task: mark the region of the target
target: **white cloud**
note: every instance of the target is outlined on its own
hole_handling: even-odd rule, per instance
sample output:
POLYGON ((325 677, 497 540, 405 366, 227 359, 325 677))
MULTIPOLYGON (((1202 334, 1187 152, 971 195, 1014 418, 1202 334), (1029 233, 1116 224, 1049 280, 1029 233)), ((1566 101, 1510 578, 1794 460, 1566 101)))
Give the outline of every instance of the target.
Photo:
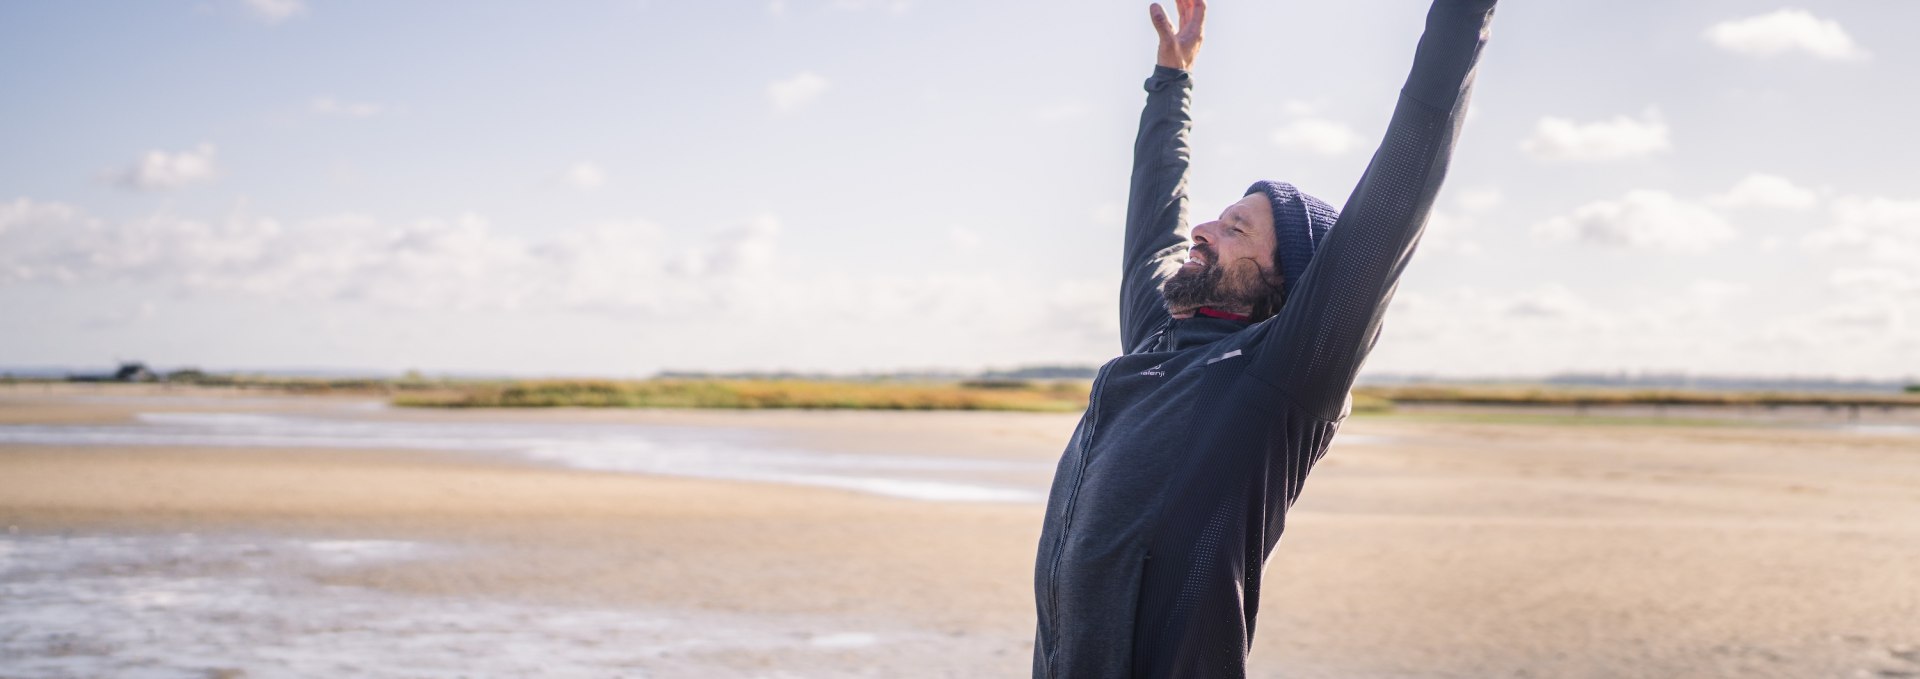
POLYGON ((1483 247, 1469 236, 1477 226, 1472 220, 1459 217, 1450 212, 1442 210, 1434 210, 1430 215, 1419 247, 1424 252, 1433 252, 1475 256, 1483 252, 1483 247))
POLYGON ((370 118, 384 113, 388 109, 384 105, 368 102, 354 102, 338 100, 332 97, 315 97, 311 103, 311 109, 314 113, 322 115, 355 118, 370 118))
POLYGON ((109 223, 67 205, 22 199, 0 205, 0 290, 24 284, 78 289, 128 283, 157 295, 184 293, 206 305, 234 298, 266 299, 291 308, 308 303, 398 313, 393 323, 404 325, 420 311, 479 313, 489 317, 526 313, 611 317, 649 329, 632 340, 671 367, 846 367, 983 366, 997 362, 1091 362, 1117 351, 1117 322, 1110 303, 1118 279, 1026 279, 987 267, 976 273, 880 274, 782 256, 780 221, 766 214, 724 229, 669 229, 639 221, 619 221, 537 231, 501 228, 476 215, 396 222, 352 214, 289 222, 244 215, 213 221, 154 217, 109 223), (799 328, 815 340, 773 348, 763 337, 792 335, 799 328))
POLYGON ((1650 109, 1639 119, 1623 115, 1600 121, 1581 123, 1569 119, 1549 116, 1538 121, 1532 136, 1522 143, 1522 150, 1535 157, 1548 160, 1589 162, 1628 159, 1648 156, 1671 150, 1669 128, 1656 111, 1650 109))
POLYGON ((600 166, 591 162, 578 162, 569 167, 562 175, 563 180, 568 184, 580 190, 591 191, 602 187, 606 182, 606 174, 600 166))
POLYGON ((785 15, 788 8, 787 0, 770 0, 767 6, 768 13, 775 16, 781 16, 785 15))
POLYGON ((1496 188, 1483 188, 1479 189, 1467 190, 1459 194, 1457 202, 1464 211, 1476 213, 1485 212, 1496 208, 1503 204, 1505 198, 1503 192, 1496 188))
POLYGON ((387 308, 509 309, 540 305, 565 309, 665 310, 691 304, 725 305, 751 302, 750 290, 769 286, 777 253, 778 221, 767 215, 696 239, 643 222, 608 222, 558 232, 545 239, 526 239, 498 229, 476 215, 393 223, 351 214, 288 223, 243 215, 215 222, 171 217, 152 217, 112 223, 93 218, 70 206, 21 199, 0 207, 0 283, 84 284, 103 282, 130 282, 184 291, 223 292, 291 301, 318 300, 361 302, 387 308))
POLYGON ((1602 318, 1604 314, 1578 295, 1562 285, 1554 284, 1523 292, 1493 302, 1502 315, 1510 318, 1531 320, 1544 319, 1590 323, 1602 318))
POLYGON ((1270 139, 1276 144, 1282 147, 1320 155, 1334 156, 1346 154, 1362 146, 1366 141, 1349 126, 1341 122, 1320 118, 1298 118, 1272 131, 1270 139))
POLYGON ((1806 236, 1803 240, 1807 245, 1823 249, 1853 249, 1883 261, 1900 262, 1920 269, 1920 200, 1901 200, 1882 197, 1858 196, 1841 196, 1832 207, 1832 224, 1806 236))
POLYGON ((1719 206, 1731 208, 1752 207, 1790 209, 1806 209, 1814 207, 1818 200, 1818 194, 1813 190, 1801 187, 1782 177, 1761 173, 1753 173, 1744 178, 1725 193, 1710 198, 1709 202, 1719 206))
POLYGON ((1688 295, 1700 301, 1717 304, 1746 294, 1752 290, 1748 285, 1715 279, 1700 279, 1691 284, 1687 290, 1688 295))
POLYGON ((1860 292, 1871 294, 1891 294, 1906 295, 1920 292, 1920 273, 1912 273, 1889 269, 1845 267, 1831 272, 1828 283, 1841 290, 1860 292))
POLYGON ((242 4, 253 16, 269 24, 277 24, 307 14, 308 8, 304 0, 243 0, 242 4))
POLYGON ((108 177, 115 184, 125 188, 141 190, 163 190, 179 188, 211 179, 215 173, 215 148, 208 144, 202 144, 193 149, 171 153, 159 150, 149 151, 128 168, 108 177))
POLYGON ((831 84, 824 76, 808 71, 799 73, 790 78, 769 84, 766 93, 776 112, 786 113, 794 111, 821 97, 831 84))
POLYGON ((1661 191, 1635 190, 1616 200, 1600 200, 1577 208, 1569 215, 1553 218, 1536 226, 1533 232, 1542 237, 1561 240, 1574 240, 1611 246, 1672 252, 1701 252, 1732 239, 1737 234, 1724 218, 1708 208, 1661 191))
POLYGON ((1800 52, 1819 59, 1835 61, 1866 61, 1869 57, 1867 51, 1860 47, 1836 21, 1821 19, 1806 11, 1795 9, 1782 9, 1772 13, 1719 23, 1708 28, 1703 35, 1710 42, 1723 50, 1750 57, 1767 57, 1796 52, 1800 52))

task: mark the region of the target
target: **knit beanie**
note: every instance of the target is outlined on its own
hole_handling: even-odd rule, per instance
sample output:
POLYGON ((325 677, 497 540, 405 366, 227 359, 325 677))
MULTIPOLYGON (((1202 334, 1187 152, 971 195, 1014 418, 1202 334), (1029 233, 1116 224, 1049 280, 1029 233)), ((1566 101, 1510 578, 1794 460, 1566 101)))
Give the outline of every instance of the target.
POLYGON ((1273 257, 1284 279, 1281 296, 1283 303, 1307 269, 1315 253, 1338 218, 1338 211, 1324 202, 1300 191, 1289 183, 1265 180, 1253 184, 1242 196, 1264 191, 1272 208, 1276 244, 1273 257))

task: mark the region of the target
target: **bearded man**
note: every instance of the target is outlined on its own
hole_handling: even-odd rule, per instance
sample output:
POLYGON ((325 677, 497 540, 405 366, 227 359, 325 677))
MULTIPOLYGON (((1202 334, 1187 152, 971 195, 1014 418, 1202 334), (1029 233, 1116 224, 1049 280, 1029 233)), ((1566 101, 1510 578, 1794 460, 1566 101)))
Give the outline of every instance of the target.
POLYGON ((1283 182, 1260 181, 1216 220, 1186 227, 1190 72, 1202 35, 1206 0, 1178 0, 1179 28, 1156 3, 1149 10, 1160 44, 1136 143, 1126 226, 1120 308, 1123 355, 1102 366, 1085 413, 1059 462, 1050 493, 1035 570, 1037 618, 1034 677, 1242 677, 1260 600, 1262 570, 1312 465, 1323 456, 1349 409, 1348 390, 1377 337, 1383 313, 1423 230, 1458 135, 1496 0, 1435 0, 1383 143, 1341 212, 1283 182))

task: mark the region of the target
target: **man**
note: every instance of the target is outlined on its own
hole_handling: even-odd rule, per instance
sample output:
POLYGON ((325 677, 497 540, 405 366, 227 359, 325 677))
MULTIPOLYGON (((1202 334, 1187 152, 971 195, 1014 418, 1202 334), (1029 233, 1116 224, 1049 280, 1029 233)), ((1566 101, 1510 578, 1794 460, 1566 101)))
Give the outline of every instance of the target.
POLYGON ((1188 162, 1190 68, 1200 43, 1206 0, 1178 0, 1179 29, 1157 4, 1150 8, 1160 47, 1135 148, 1120 301, 1123 354, 1101 368, 1087 409, 1060 460, 1051 490, 1036 565, 1035 677, 1243 677, 1261 591, 1262 567, 1283 531, 1286 512, 1347 414, 1348 391, 1377 334, 1387 303, 1423 229, 1447 167, 1495 0, 1435 0, 1387 134, 1342 213, 1284 183, 1260 181, 1216 219, 1187 230, 1185 179, 1188 162))

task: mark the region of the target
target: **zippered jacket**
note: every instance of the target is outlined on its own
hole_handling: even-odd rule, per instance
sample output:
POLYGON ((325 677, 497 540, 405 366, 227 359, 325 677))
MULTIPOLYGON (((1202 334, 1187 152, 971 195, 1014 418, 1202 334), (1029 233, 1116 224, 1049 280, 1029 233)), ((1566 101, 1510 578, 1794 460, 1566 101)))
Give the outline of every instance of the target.
POLYGON ((1191 81, 1185 71, 1158 67, 1146 84, 1148 97, 1136 142, 1122 266, 1121 325, 1123 355, 1102 366, 1087 409, 1060 460, 1053 480, 1035 566, 1036 634, 1032 674, 1037 678, 1242 677, 1260 603, 1262 567, 1284 531, 1287 510, 1347 415, 1348 390, 1379 332, 1381 318, 1430 214, 1462 122, 1474 73, 1496 0, 1438 0, 1432 3, 1413 66, 1379 149, 1311 263, 1275 316, 1254 323, 1207 316, 1171 319, 1158 289, 1186 256, 1191 81))

